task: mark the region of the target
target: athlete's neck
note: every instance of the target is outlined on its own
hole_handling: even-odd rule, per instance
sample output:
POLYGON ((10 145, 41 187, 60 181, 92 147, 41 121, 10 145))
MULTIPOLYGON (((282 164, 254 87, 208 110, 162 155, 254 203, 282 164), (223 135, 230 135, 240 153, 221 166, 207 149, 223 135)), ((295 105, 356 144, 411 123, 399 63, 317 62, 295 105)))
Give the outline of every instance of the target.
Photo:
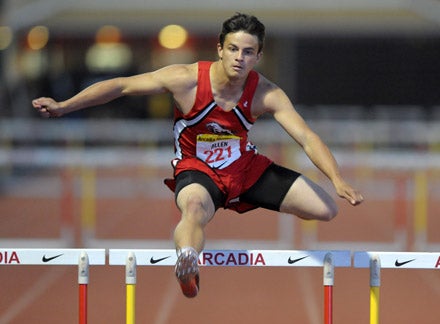
POLYGON ((228 91, 242 91, 246 82, 247 77, 232 77, 227 73, 225 68, 220 60, 213 63, 212 66, 210 76, 211 74, 211 81, 212 85, 219 89, 224 89, 228 91))

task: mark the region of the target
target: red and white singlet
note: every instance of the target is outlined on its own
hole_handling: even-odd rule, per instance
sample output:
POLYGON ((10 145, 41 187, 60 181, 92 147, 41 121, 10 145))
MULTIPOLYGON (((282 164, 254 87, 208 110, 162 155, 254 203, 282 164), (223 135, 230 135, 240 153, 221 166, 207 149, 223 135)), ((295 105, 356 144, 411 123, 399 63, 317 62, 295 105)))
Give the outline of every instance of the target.
POLYGON ((225 111, 215 103, 213 96, 210 79, 210 67, 212 62, 198 62, 198 78, 197 91, 195 103, 190 112, 184 115, 175 107, 174 126, 174 134, 176 159, 172 160, 176 175, 185 170, 198 170, 208 175, 227 196, 225 208, 236 209, 234 205, 240 195, 252 186, 273 161, 262 155, 257 153, 256 148, 248 139, 248 133, 255 121, 251 114, 251 107, 253 98, 258 82, 259 77, 257 72, 253 71, 249 73, 243 93, 237 105, 231 111, 225 111))

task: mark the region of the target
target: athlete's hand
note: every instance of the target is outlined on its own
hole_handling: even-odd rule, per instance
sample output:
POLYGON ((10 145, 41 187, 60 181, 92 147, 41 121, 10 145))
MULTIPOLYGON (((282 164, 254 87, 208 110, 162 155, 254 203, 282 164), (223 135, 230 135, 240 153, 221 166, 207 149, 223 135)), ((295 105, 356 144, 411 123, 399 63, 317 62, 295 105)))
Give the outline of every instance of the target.
POLYGON ((45 118, 54 117, 59 117, 63 115, 62 110, 60 104, 51 98, 43 97, 31 101, 34 108, 38 111, 41 116, 45 118))
POLYGON ((346 199, 350 204, 354 206, 358 205, 363 202, 364 198, 363 198, 362 194, 353 188, 348 184, 344 181, 342 180, 336 184, 335 185, 336 191, 338 195, 342 198, 346 199))

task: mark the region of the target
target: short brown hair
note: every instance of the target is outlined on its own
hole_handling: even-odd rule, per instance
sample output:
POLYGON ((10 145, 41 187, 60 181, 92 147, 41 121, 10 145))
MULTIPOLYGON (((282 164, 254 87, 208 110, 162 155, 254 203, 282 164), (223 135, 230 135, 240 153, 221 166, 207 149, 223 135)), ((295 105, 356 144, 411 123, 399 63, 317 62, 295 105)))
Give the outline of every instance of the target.
POLYGON ((223 47, 224 41, 227 34, 242 31, 249 33, 249 34, 257 36, 259 44, 258 52, 261 52, 263 48, 265 35, 265 27, 255 16, 241 13, 237 13, 225 21, 223 23, 221 32, 219 36, 219 42, 221 47, 223 47))

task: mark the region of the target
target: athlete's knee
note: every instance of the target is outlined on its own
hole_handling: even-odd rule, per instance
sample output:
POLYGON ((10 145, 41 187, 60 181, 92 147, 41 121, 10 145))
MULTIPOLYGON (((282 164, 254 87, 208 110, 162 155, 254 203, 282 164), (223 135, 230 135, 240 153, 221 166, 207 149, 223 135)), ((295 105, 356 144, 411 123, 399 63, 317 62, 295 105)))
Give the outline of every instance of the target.
POLYGON ((192 195, 187 197, 185 202, 184 203, 184 207, 186 211, 192 214, 203 213, 205 209, 203 200, 200 196, 194 195, 192 195))
POLYGON ((326 207, 321 216, 321 220, 324 221, 330 221, 336 217, 338 213, 338 208, 334 200, 331 200, 326 203, 326 207))
POLYGON ((317 219, 323 221, 330 221, 336 217, 338 213, 338 207, 334 199, 321 187, 310 181, 308 183, 310 189, 312 189, 313 193, 310 198, 309 203, 316 204, 317 219))
POLYGON ((207 224, 212 217, 214 212, 213 204, 209 196, 199 194, 196 192, 189 193, 187 192, 181 195, 180 193, 177 200, 178 206, 182 213, 182 221, 186 221, 198 224, 203 226, 207 224))

